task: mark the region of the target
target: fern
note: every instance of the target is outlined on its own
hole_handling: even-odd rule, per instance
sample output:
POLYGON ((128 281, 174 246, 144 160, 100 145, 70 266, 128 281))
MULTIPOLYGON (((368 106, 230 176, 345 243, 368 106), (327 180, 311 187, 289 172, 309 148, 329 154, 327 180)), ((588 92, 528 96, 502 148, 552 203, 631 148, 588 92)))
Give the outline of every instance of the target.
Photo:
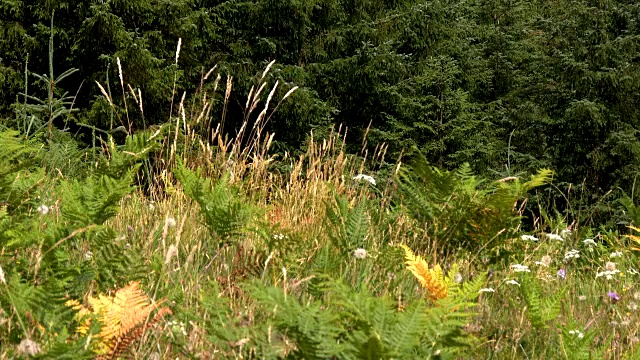
POLYGON ((15 191, 14 184, 18 177, 19 173, 32 167, 38 159, 38 149, 31 144, 26 143, 18 139, 18 132, 12 131, 0 132, 0 162, 0 205, 3 203, 17 206, 24 197, 15 191))
POLYGON ((604 358, 604 354, 594 357, 591 348, 593 344, 596 333, 595 331, 589 331, 585 329, 580 329, 580 326, 573 319, 569 318, 567 324, 562 327, 559 335, 561 338, 562 354, 565 359, 570 360, 587 360, 597 358, 604 358))
POLYGON ((132 185, 134 169, 129 171, 120 178, 112 178, 106 175, 103 175, 99 177, 91 176, 83 181, 73 180, 75 181, 66 182, 61 185, 63 192, 62 213, 64 217, 79 227, 88 226, 94 224, 100 225, 110 218, 116 215, 119 210, 119 203, 124 196, 130 193, 135 189, 132 185))
POLYGON ((561 310, 561 302, 565 295, 564 289, 561 289, 552 294, 544 294, 541 286, 538 280, 531 276, 523 274, 520 278, 520 290, 527 307, 527 316, 532 325, 538 329, 547 327, 548 322, 555 319, 559 314, 561 310))
POLYGON ((218 239, 219 246, 238 237, 245 231, 249 222, 252 217, 252 212, 250 208, 244 204, 237 189, 232 188, 228 183, 228 177, 221 178, 215 186, 211 187, 211 181, 202 177, 199 172, 194 172, 188 169, 180 161, 174 172, 177 178, 183 186, 185 194, 197 202, 200 207, 200 213, 203 215, 205 223, 211 234, 218 239))
POLYGON ((90 326, 88 315, 95 315, 102 325, 100 333, 96 335, 97 341, 93 347, 101 359, 111 359, 119 357, 125 353, 133 341, 140 338, 145 330, 157 322, 164 316, 172 312, 166 307, 160 307, 161 302, 156 303, 151 301, 147 295, 139 287, 139 282, 131 282, 130 284, 120 289, 112 296, 98 295, 98 297, 88 297, 89 308, 82 307, 78 301, 70 300, 66 304, 78 311, 77 318, 81 324, 76 331, 81 334, 86 334, 90 326), (150 316, 155 310, 155 316, 150 316))
POLYGON ((543 170, 526 182, 522 183, 516 178, 504 179, 490 183, 473 175, 467 163, 454 171, 443 171, 431 166, 422 158, 415 162, 410 169, 402 169, 398 182, 399 195, 398 202, 407 208, 412 216, 427 227, 427 234, 433 238, 437 238, 440 244, 446 244, 447 249, 455 249, 461 247, 474 251, 480 246, 490 250, 493 248, 487 242, 506 238, 513 232, 520 218, 514 208, 515 203, 530 190, 551 180, 552 171, 543 170))
MULTIPOLYGON (((463 329, 474 314, 471 310, 475 304, 473 300, 484 282, 482 278, 464 286, 451 284, 452 294, 433 307, 428 307, 424 300, 417 300, 398 310, 394 299, 384 296, 377 296, 365 290, 355 291, 345 284, 331 280, 327 277, 319 276, 317 287, 322 289, 323 296, 317 299, 304 297, 298 298, 278 288, 265 288, 262 284, 256 283, 250 286, 252 296, 260 306, 260 318, 255 318, 257 323, 272 329, 268 338, 275 339, 281 338, 295 345, 289 353, 279 354, 291 358, 317 359, 330 357, 364 359, 398 358, 403 359, 428 358, 435 355, 445 356, 451 354, 463 355, 475 342, 463 329)), ((270 352, 276 344, 262 340, 262 336, 254 335, 252 345, 258 358, 270 352)))
POLYGON ((109 137, 107 146, 108 156, 102 157, 96 170, 96 175, 105 175, 112 178, 120 178, 142 161, 146 159, 151 153, 159 148, 162 137, 165 127, 160 127, 154 132, 148 131, 141 131, 127 137, 124 145, 120 146, 116 145, 113 137, 109 137))
POLYGON ((351 207, 347 199, 344 196, 334 195, 335 204, 325 203, 326 211, 326 224, 329 228, 328 235, 335 247, 344 254, 348 254, 357 248, 368 248, 366 241, 370 223, 367 203, 364 201, 357 202, 355 206, 351 207))

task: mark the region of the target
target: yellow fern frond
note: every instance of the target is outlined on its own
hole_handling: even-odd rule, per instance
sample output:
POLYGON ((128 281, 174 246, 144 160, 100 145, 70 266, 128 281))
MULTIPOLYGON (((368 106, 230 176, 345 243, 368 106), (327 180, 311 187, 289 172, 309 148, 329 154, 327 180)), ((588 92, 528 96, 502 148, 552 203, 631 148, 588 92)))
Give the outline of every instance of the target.
MULTIPOLYGON (((628 234, 626 237, 633 241, 637 244, 640 245, 640 236, 628 234)), ((632 226, 628 226, 626 227, 637 232, 640 232, 640 228, 639 228, 632 226)), ((640 248, 635 247, 631 247, 631 250, 638 251, 640 251, 640 248)))
POLYGON ((130 284, 119 290, 111 297, 100 294, 96 297, 88 297, 90 309, 82 308, 78 302, 74 300, 67 301, 67 305, 79 311, 77 315, 81 324, 77 329, 77 333, 86 334, 90 324, 87 320, 81 320, 86 314, 95 314, 102 325, 101 331, 96 337, 97 341, 94 350, 99 354, 109 358, 116 357, 125 352, 131 343, 142 335, 147 328, 157 322, 165 315, 172 313, 167 307, 159 308, 160 303, 153 303, 139 286, 139 282, 131 282, 130 284), (149 321, 151 313, 157 309, 156 315, 149 321))
POLYGON ((399 245, 405 251, 405 263, 408 269, 419 281, 423 288, 427 289, 429 293, 429 298, 434 301, 447 297, 448 292, 447 283, 440 265, 436 265, 432 268, 430 268, 425 260, 420 256, 416 256, 411 249, 404 245, 399 245))

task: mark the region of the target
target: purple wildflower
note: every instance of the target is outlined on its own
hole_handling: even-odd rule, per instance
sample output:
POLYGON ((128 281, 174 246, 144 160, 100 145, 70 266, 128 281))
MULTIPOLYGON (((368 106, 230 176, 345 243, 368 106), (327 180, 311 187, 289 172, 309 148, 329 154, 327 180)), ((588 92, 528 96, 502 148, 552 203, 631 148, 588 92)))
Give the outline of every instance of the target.
POLYGON ((620 300, 620 296, 616 293, 611 291, 607 293, 608 297, 610 298, 613 303, 615 303, 620 300))
POLYGON ((566 279, 566 270, 563 268, 562 268, 557 271, 557 276, 562 279, 566 279))

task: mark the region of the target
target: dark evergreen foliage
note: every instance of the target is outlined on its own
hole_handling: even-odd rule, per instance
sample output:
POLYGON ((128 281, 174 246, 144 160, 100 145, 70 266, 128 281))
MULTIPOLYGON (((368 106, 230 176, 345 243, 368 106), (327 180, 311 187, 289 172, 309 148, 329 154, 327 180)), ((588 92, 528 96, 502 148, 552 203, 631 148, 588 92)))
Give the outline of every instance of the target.
POLYGON ((279 150, 299 150, 311 128, 319 135, 332 124, 345 124, 349 129, 347 140, 351 150, 358 148, 368 126, 371 145, 387 141, 393 154, 422 152, 431 163, 451 170, 467 162, 475 172, 486 173, 492 169, 508 175, 544 168, 554 168, 560 181, 580 185, 588 204, 617 185, 629 193, 640 168, 640 144, 637 133, 640 96, 640 7, 636 2, 621 0, 594 1, 542 0, 409 1, 261 0, 251 2, 178 0, 110 1, 17 0, 0 2, 0 114, 11 118, 13 104, 31 103, 21 92, 43 99, 49 95, 38 74, 49 74, 50 20, 54 17, 53 36, 55 40, 54 74, 62 74, 66 69, 77 68, 62 84, 55 84, 55 97, 75 96, 74 106, 81 111, 67 117, 83 130, 90 125, 109 132, 115 127, 113 109, 100 97, 95 81, 103 82, 117 105, 134 102, 126 88, 124 100, 115 58, 121 59, 124 82, 141 89, 146 114, 129 107, 134 129, 167 122, 175 78, 178 92, 195 90, 203 74, 214 65, 236 79, 224 131, 232 133, 241 125, 243 97, 267 62, 278 60, 270 76, 286 84, 277 90, 283 94, 295 85, 302 87, 278 111, 266 129, 276 131, 279 150), (176 65, 176 44, 182 38, 182 48, 176 65))

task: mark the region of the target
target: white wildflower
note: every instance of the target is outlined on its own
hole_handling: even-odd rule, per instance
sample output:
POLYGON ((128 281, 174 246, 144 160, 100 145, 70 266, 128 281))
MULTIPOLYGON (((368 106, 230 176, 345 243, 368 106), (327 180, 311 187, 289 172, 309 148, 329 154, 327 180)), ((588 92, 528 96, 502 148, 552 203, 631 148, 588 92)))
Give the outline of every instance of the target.
POLYGON ((453 278, 454 282, 459 283, 461 283, 463 281, 463 277, 462 274, 458 273, 456 273, 453 278))
POLYGON ((39 344, 38 345, 35 341, 28 339, 23 339, 18 346, 17 350, 19 354, 32 356, 40 353, 41 352, 41 348, 39 344))
POLYGON ((551 240, 564 241, 564 238, 562 236, 555 234, 551 233, 547 233, 546 236, 551 240))
POLYGON ((509 267, 515 272, 530 272, 530 270, 528 266, 519 264, 514 264, 509 267))
POLYGON ((616 270, 616 263, 610 261, 605 263, 605 269, 608 271, 612 271, 616 270))
POLYGON ((583 335, 582 331, 575 329, 577 330, 569 330, 569 334, 572 335, 574 335, 578 337, 578 339, 582 339, 584 337, 584 333, 583 335))
POLYGON ((362 248, 359 248, 354 251, 354 257, 358 259, 365 259, 367 255, 367 251, 366 250, 362 248))
POLYGON ((551 256, 547 255, 544 255, 541 259, 541 261, 536 261, 535 264, 540 265, 547 267, 551 264, 552 260, 551 256))
POLYGON ((519 284, 516 280, 510 280, 506 281, 506 284, 515 285, 520 286, 520 282, 519 284))
POLYGON ((281 240, 285 238, 285 235, 284 235, 280 233, 279 234, 275 234, 273 235, 273 239, 277 240, 281 240))
POLYGON ((629 310, 634 311, 635 311, 639 308, 638 307, 637 303, 633 302, 630 302, 627 306, 629 310))
POLYGON ((571 234, 571 230, 567 229, 565 229, 560 232, 560 236, 563 236, 561 237, 566 238, 570 236, 571 234))
POLYGON ((479 293, 486 293, 488 292, 493 293, 496 291, 492 288, 483 288, 479 290, 479 293))
POLYGON ((621 257, 624 254, 620 251, 615 251, 617 252, 613 252, 608 256, 611 258, 621 257))
POLYGON ((616 270, 608 271, 599 272, 596 274, 596 278, 598 278, 604 276, 605 276, 607 280, 611 280, 613 277, 615 275, 620 272, 619 270, 615 269, 616 270))
POLYGON ((89 261, 90 260, 92 259, 93 255, 93 253, 91 251, 87 251, 84 255, 85 260, 89 261))
POLYGON ((364 180, 375 186, 376 184, 376 183, 375 179, 371 176, 363 174, 358 174, 358 175, 353 178, 353 179, 357 181, 364 180))
POLYGON ((176 225, 176 221, 175 218, 171 217, 167 217, 165 221, 165 224, 167 228, 171 228, 175 226, 176 225))
POLYGON ((571 335, 575 335, 579 338, 582 339, 584 336, 584 334, 580 331, 576 329, 577 330, 572 330, 568 332, 571 335))
POLYGON ((636 275, 640 274, 636 269, 630 267, 626 270, 630 273, 634 275, 636 275))
POLYGON ((591 247, 591 246, 595 246, 597 245, 595 241, 593 239, 589 238, 586 239, 582 241, 584 245, 591 247))
POLYGON ((37 208, 37 210, 41 215, 45 215, 49 212, 50 208, 47 205, 43 204, 37 208))
POLYGON ((580 258, 580 255, 578 250, 574 249, 572 249, 565 254, 564 260, 567 261, 574 259, 580 258))
POLYGON ((579 298, 578 299, 581 301, 586 301, 587 297, 585 295, 581 295, 577 297, 579 298))
POLYGON ((0 267, 0 282, 5 283, 6 285, 6 281, 5 274, 1 266, 0 267))
POLYGON ((540 240, 534 236, 530 235, 522 235, 521 238, 524 241, 535 241, 533 242, 540 240))

